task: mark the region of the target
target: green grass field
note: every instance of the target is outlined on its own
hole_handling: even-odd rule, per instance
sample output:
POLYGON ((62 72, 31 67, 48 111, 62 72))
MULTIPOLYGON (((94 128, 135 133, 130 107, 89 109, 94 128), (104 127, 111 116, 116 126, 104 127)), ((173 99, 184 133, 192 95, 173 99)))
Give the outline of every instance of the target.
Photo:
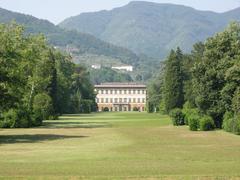
POLYGON ((0 129, 0 179, 10 179, 14 178, 21 179, 151 179, 215 179, 219 180, 226 179, 240 179, 240 136, 230 134, 223 131, 203 132, 190 132, 187 127, 172 127, 169 117, 161 115, 142 113, 136 113, 100 113, 88 115, 70 115, 61 117, 59 121, 46 121, 43 127, 39 128, 25 129, 0 129))

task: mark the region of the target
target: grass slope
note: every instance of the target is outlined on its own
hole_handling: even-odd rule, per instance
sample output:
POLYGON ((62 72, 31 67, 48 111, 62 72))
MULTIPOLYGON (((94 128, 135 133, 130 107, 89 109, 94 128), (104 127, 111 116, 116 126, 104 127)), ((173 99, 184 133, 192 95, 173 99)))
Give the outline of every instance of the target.
POLYGON ((59 121, 46 121, 43 127, 32 129, 0 129, 0 179, 12 178, 25 179, 120 179, 220 179, 236 179, 240 178, 240 137, 220 131, 208 132, 191 132, 185 127, 172 127, 169 117, 161 115, 141 113, 98 113, 100 114, 82 115, 70 115, 61 117, 59 121))

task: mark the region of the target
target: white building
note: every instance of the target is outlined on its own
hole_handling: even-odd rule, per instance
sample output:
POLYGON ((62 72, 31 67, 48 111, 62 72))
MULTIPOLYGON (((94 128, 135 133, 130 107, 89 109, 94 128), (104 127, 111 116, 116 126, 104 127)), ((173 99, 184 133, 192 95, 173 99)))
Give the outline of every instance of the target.
POLYGON ((95 64, 90 67, 93 69, 101 69, 101 65, 97 64, 95 64))
POLYGON ((95 90, 97 94, 96 100, 98 107, 99 111, 103 111, 105 109, 103 108, 108 108, 109 111, 132 111, 136 109, 140 111, 145 111, 146 105, 146 98, 147 94, 146 85, 133 83, 104 83, 100 85, 95 85, 95 90))
POLYGON ((133 66, 113 66, 112 69, 122 70, 132 72, 133 70, 133 66))

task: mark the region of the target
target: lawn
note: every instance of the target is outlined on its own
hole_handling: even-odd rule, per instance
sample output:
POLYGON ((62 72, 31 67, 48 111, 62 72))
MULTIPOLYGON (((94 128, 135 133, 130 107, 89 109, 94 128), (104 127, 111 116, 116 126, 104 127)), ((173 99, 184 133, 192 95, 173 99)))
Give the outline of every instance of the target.
POLYGON ((87 115, 70 115, 61 117, 59 121, 45 121, 43 127, 28 129, 0 129, 0 179, 96 179, 165 179, 169 180, 174 179, 216 179, 220 180, 227 179, 240 179, 240 136, 233 135, 222 131, 204 132, 190 132, 187 127, 173 127, 168 117, 163 115, 142 113, 99 113, 87 115))

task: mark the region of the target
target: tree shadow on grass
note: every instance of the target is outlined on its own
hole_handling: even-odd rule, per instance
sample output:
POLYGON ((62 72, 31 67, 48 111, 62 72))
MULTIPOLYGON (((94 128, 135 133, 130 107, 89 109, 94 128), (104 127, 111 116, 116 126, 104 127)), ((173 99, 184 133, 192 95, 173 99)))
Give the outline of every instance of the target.
POLYGON ((0 145, 5 144, 23 143, 35 143, 45 141, 57 140, 66 139, 85 138, 89 136, 68 136, 64 135, 48 134, 24 134, 22 135, 0 135, 0 145))
POLYGON ((43 125, 44 128, 90 128, 88 129, 95 128, 100 128, 111 127, 111 124, 104 122, 74 122, 68 121, 70 122, 62 121, 64 122, 58 121, 52 121, 50 122, 44 122, 43 125))

